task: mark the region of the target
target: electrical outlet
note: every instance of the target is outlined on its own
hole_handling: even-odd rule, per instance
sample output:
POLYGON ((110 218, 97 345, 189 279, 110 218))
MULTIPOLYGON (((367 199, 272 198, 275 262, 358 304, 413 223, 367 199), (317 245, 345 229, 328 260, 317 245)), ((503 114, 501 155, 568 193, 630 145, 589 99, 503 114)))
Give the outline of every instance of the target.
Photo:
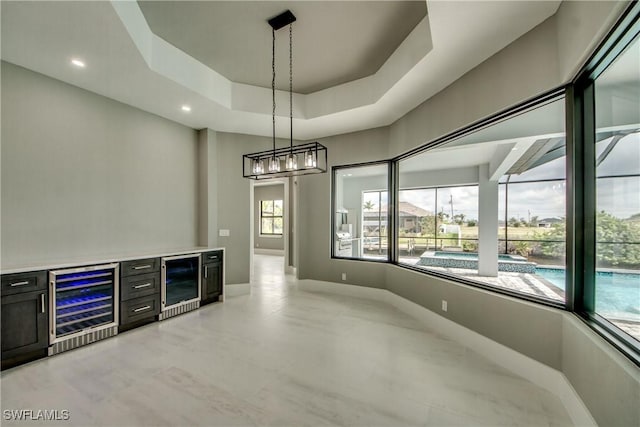
POLYGON ((345 281, 346 281, 346 273, 342 273, 342 280, 345 281))
POLYGON ((448 308, 448 304, 446 300, 442 300, 442 311, 447 312, 448 308))

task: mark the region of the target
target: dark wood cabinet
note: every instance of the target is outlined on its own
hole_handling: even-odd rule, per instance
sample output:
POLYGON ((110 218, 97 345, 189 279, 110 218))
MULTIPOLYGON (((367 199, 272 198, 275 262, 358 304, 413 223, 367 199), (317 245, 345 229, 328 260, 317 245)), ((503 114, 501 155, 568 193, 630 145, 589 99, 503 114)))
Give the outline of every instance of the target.
POLYGON ((202 268, 202 281, 201 299, 202 303, 206 303, 218 301, 223 291, 223 255, 222 251, 210 251, 212 252, 203 253, 202 268))
POLYGON ((144 274, 156 272, 160 271, 160 258, 146 258, 148 259, 132 260, 121 262, 121 277, 126 277, 134 275, 144 274))
POLYGON ((122 262, 120 272, 120 290, 119 331, 134 328, 148 322, 154 321, 160 312, 160 301, 161 285, 160 258, 149 258, 122 262))
POLYGON ((120 304, 120 321, 121 325, 128 325, 147 320, 155 320, 155 316, 160 312, 160 294, 153 294, 151 295, 124 301, 120 304))
POLYGON ((48 326, 48 297, 46 283, 46 272, 35 272, 6 275, 2 275, 1 321, 0 325, 1 331, 2 368, 14 366, 16 361, 26 360, 45 356, 49 341, 48 326))
POLYGON ((120 287, 121 291, 121 300, 124 301, 145 296, 160 294, 161 289, 160 278, 160 274, 156 272, 156 273, 143 274, 126 277, 121 277, 120 287))
POLYGON ((2 275, 1 280, 1 295, 4 296, 33 291, 47 291, 47 276, 46 271, 37 271, 35 272, 30 272, 10 274, 2 275))

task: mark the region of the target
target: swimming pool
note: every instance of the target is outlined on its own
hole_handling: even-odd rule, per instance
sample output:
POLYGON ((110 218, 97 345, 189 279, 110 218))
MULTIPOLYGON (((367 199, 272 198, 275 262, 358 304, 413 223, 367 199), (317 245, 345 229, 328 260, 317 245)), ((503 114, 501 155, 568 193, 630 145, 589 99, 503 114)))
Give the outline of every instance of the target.
MULTIPOLYGON (((596 277, 596 312, 608 318, 640 322, 640 274, 611 272, 597 272, 596 277)), ((536 274, 542 277, 557 287, 564 291, 565 289, 565 269, 557 268, 544 268, 536 267, 536 274)))

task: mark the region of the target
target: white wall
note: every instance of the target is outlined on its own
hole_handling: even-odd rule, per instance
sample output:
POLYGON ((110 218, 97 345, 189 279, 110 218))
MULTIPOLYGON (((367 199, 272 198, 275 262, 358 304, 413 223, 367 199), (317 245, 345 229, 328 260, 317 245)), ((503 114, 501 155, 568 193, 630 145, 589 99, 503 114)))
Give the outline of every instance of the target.
POLYGON ((148 113, 2 61, 1 232, 1 260, 3 268, 42 261, 194 246, 197 242, 197 195, 198 189, 197 136, 194 130, 148 113))

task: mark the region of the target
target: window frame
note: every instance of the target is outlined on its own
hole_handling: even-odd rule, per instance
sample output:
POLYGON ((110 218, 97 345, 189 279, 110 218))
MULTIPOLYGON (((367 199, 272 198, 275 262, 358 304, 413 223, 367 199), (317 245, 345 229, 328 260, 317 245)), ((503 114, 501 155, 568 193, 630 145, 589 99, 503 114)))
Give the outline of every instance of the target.
POLYGON ((566 185, 572 189, 571 199, 572 207, 567 219, 573 222, 571 228, 567 223, 567 249, 571 248, 572 273, 571 287, 573 292, 570 309, 591 328, 636 364, 640 367, 640 347, 634 339, 595 311, 596 273, 596 202, 597 180, 604 177, 597 177, 595 160, 595 81, 640 34, 640 3, 636 2, 630 4, 619 20, 569 86, 567 99, 568 106, 572 109, 567 111, 567 130, 573 132, 571 139, 571 154, 567 143, 567 156, 570 157, 571 166, 567 171, 567 181, 582 182, 582 186, 566 185))
POLYGON ((272 199, 268 200, 260 200, 260 231, 259 235, 262 237, 278 238, 282 238, 284 233, 284 200, 280 199, 272 199), (279 218, 282 219, 283 227, 283 233, 278 233, 273 232, 271 233, 265 233, 263 230, 263 223, 262 221, 264 218, 272 220, 272 230, 276 229, 275 228, 275 219, 279 218), (273 213, 270 215, 265 215, 263 204, 265 202, 273 202, 273 213), (278 201, 282 203, 282 215, 275 215, 275 202, 278 201))
MULTIPOLYGON (((387 263, 428 276, 449 280, 472 287, 573 313, 589 327, 638 366, 640 366, 640 348, 632 337, 595 312, 596 232, 595 220, 596 212, 596 179, 601 177, 596 177, 595 154, 595 109, 594 82, 640 33, 640 2, 632 2, 575 77, 566 84, 551 89, 533 98, 427 142, 420 146, 387 160, 333 166, 331 180, 331 259, 387 263), (533 295, 493 286, 444 272, 426 270, 412 265, 399 262, 398 234, 399 220, 399 161, 406 159, 551 102, 564 98, 565 112, 566 167, 564 181, 566 185, 565 196, 566 222, 565 303, 540 298, 533 295), (388 195, 387 224, 389 224, 387 236, 388 260, 382 260, 335 256, 336 170, 381 164, 388 164, 388 195)), ((506 232, 504 242, 509 240, 506 232)), ((547 181, 562 181, 554 178, 547 181)))
MULTIPOLYGON (((394 157, 391 161, 396 165, 396 170, 399 170, 399 162, 415 155, 420 154, 441 146, 465 136, 527 112, 564 98, 566 104, 568 85, 563 85, 552 89, 538 96, 523 102, 513 107, 502 111, 445 135, 439 137, 412 150, 394 157)), ((399 263, 397 256, 392 262, 397 266, 424 274, 483 289, 498 294, 504 295, 546 306, 563 310, 567 310, 568 297, 566 293, 564 303, 549 299, 541 298, 535 295, 491 285, 446 272, 432 271, 411 265, 399 263)), ((396 201, 399 196, 399 188, 397 184, 393 189, 396 201)), ((398 242, 396 238, 394 246, 398 252, 398 242)), ((566 277, 569 278, 568 260, 567 256, 567 270, 566 277)), ((394 211, 397 217, 397 205, 394 211)), ((565 289, 569 288, 567 283, 565 289)), ((567 134, 567 128, 564 133, 567 134)))
MULTIPOLYGON (((331 259, 383 263, 387 264, 392 263, 392 253, 393 253, 391 236, 394 235, 394 230, 396 226, 395 222, 392 222, 397 214, 393 212, 395 208, 395 203, 391 185, 393 180, 391 176, 392 172, 391 160, 383 160, 377 161, 348 164, 332 166, 331 171, 331 230, 330 249, 331 259), (357 168, 362 167, 379 166, 382 165, 387 165, 387 188, 386 190, 388 199, 387 220, 387 255, 386 259, 365 258, 337 256, 335 252, 336 244, 336 216, 335 214, 337 210, 336 189, 337 184, 336 179, 336 172, 340 170, 357 168)), ((370 190, 384 192, 384 189, 370 190)))

